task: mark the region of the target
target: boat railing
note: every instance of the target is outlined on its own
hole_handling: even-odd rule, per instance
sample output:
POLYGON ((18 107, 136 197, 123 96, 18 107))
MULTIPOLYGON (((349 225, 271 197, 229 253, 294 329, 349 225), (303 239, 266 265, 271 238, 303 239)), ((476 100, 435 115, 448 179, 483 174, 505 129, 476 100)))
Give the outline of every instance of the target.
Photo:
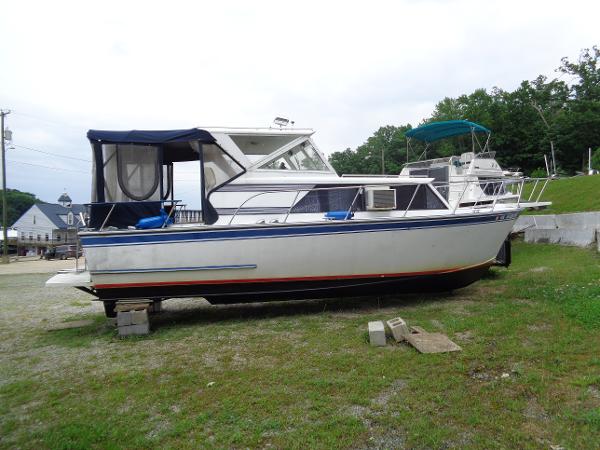
MULTIPOLYGON (((476 209, 484 207, 494 210, 499 202, 507 199, 518 207, 524 202, 539 202, 549 181, 547 178, 515 178, 504 177, 498 178, 481 180, 455 181, 444 183, 432 183, 432 187, 439 191, 445 189, 459 194, 458 201, 449 203, 450 209, 454 215, 459 208, 461 202, 469 190, 475 188, 477 198, 469 207, 476 209)), ((293 198, 286 210, 282 223, 286 223, 294 208, 298 203, 302 193, 326 191, 357 190, 350 205, 345 211, 343 219, 347 220, 351 218, 360 195, 364 193, 367 188, 404 186, 408 183, 392 183, 381 185, 359 185, 318 188, 282 189, 265 191, 254 194, 245 199, 235 210, 228 222, 230 226, 244 207, 258 198, 270 195, 280 195, 284 193, 290 193, 293 198)), ((421 183, 414 183, 416 187, 406 207, 401 210, 395 210, 401 213, 401 217, 406 217, 420 189, 424 189, 427 184, 421 183)))

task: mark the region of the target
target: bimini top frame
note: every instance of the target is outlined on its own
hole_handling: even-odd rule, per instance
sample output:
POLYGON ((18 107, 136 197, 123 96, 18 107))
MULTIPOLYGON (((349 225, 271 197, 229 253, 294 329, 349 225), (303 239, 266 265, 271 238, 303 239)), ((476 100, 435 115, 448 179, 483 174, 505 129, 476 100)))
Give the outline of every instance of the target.
POLYGON ((472 144, 473 152, 475 152, 476 143, 479 147, 479 153, 485 152, 488 146, 491 134, 490 130, 474 122, 463 120, 453 120, 449 121, 433 122, 410 130, 405 133, 407 140, 407 164, 409 161, 409 154, 411 147, 411 140, 414 139, 425 143, 425 148, 423 152, 416 161, 420 161, 423 156, 426 158, 427 151, 430 146, 434 142, 451 137, 470 134, 472 138, 472 144), (477 133, 484 133, 487 135, 483 147, 477 137, 477 133))

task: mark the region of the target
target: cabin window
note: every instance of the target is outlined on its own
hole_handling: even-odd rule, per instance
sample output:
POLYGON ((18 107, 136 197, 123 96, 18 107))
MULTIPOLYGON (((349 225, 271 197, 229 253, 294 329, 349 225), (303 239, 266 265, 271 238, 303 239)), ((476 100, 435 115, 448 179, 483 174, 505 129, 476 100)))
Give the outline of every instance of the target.
MULTIPOLYGON (((242 173, 244 169, 218 146, 214 144, 202 145, 204 164, 204 180, 206 192, 208 193, 217 187, 236 177, 242 173)), ((194 142, 191 147, 198 149, 198 143, 194 142)))
POLYGON ((310 191, 300 200, 296 204, 291 211, 293 213, 319 213, 333 211, 346 211, 352 208, 352 211, 363 210, 363 194, 356 196, 358 188, 347 188, 343 189, 322 189, 310 191))
POLYGON ((507 193, 503 181, 488 181, 484 178, 480 178, 480 182, 479 183, 480 187, 486 195, 492 196, 495 195, 501 195, 507 193))
POLYGON ((406 210, 410 204, 409 210, 445 209, 447 209, 443 202, 439 198, 431 189, 429 185, 421 184, 423 185, 413 185, 395 186, 396 192, 397 210, 406 210), (416 195, 414 191, 418 188, 416 195))
POLYGON ((289 150, 275 159, 261 166, 262 169, 279 170, 314 171, 330 171, 320 155, 309 141, 305 141, 289 150))
POLYGON ((274 152, 278 149, 290 143, 294 140, 299 138, 301 135, 282 135, 268 136, 246 135, 230 135, 230 137, 248 159, 254 164, 274 152))
POLYGON ((158 147, 127 144, 117 146, 117 172, 119 185, 124 193, 130 198, 134 200, 141 201, 149 199, 156 192, 159 182, 158 147))

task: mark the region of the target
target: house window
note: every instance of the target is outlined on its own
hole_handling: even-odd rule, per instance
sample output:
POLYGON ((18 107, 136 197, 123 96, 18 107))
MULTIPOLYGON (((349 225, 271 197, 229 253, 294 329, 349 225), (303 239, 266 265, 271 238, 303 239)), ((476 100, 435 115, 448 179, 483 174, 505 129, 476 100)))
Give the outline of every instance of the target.
POLYGON ((67 225, 71 226, 73 225, 73 221, 74 217, 72 212, 70 210, 67 216, 67 225))
POLYGON ((39 234, 37 234, 37 241, 40 242, 41 240, 41 235, 39 234))
POLYGON ((21 232, 21 240, 23 240, 23 242, 26 238, 26 236, 25 232, 21 232))
POLYGON ((61 240, 61 235, 59 234, 56 235, 56 240, 59 241, 61 240))
POLYGON ((29 234, 29 240, 32 241, 33 239, 33 234, 31 231, 29 234))
POLYGON ((49 235, 47 232, 45 235, 45 241, 48 242, 49 240, 49 235))
POLYGON ((36 217, 34 214, 33 219, 33 223, 35 226, 36 222, 36 217))

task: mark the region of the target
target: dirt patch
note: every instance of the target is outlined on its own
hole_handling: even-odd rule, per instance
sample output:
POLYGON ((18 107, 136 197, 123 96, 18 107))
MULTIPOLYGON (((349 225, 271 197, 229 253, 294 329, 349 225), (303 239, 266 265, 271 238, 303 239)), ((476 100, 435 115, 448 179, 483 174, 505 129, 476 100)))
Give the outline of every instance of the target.
POLYGON ((526 418, 531 419, 543 421, 549 420, 549 417, 545 410, 539 404, 535 398, 531 398, 528 402, 523 412, 523 414, 526 418))
POLYGON ((588 386, 587 391, 590 396, 596 399, 600 399, 600 388, 599 390, 596 386, 590 385, 592 386, 588 386))
POLYGON ((552 325, 545 323, 539 323, 535 324, 532 324, 527 326, 527 330, 535 332, 540 331, 548 331, 552 329, 552 325))
POLYGON ((453 333, 455 334, 454 335, 457 339, 465 342, 469 342, 473 340, 474 338, 474 333, 469 330, 465 330, 467 331, 453 333))
POLYGON ((396 395, 399 391, 405 388, 407 384, 404 380, 398 379, 393 382, 391 386, 390 386, 379 394, 376 398, 372 400, 372 403, 379 406, 386 406, 392 396, 396 395))

